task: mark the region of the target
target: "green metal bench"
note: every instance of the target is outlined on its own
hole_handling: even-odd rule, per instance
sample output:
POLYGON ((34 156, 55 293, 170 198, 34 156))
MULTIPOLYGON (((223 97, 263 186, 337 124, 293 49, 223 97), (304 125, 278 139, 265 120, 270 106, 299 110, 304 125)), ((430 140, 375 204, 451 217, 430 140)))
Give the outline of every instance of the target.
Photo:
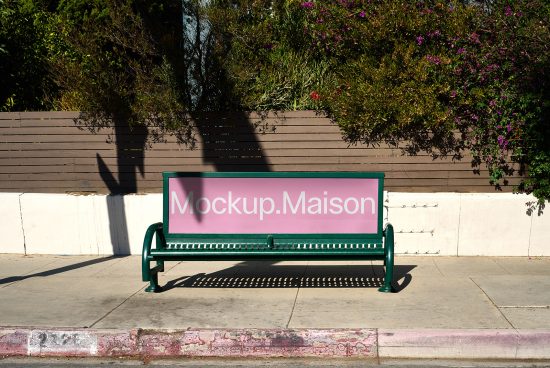
POLYGON ((158 273, 164 271, 164 261, 255 260, 382 260, 386 269, 384 283, 378 291, 392 292, 394 256, 394 243, 393 226, 388 223, 382 230, 383 204, 383 173, 332 172, 214 173, 180 173, 168 172, 163 174, 163 222, 150 225, 145 234, 142 257, 142 280, 151 284, 146 288, 146 292, 158 292, 162 290, 158 283, 158 273), (152 249, 152 241, 155 236, 157 244, 152 249), (156 262, 152 268, 150 262, 156 262))

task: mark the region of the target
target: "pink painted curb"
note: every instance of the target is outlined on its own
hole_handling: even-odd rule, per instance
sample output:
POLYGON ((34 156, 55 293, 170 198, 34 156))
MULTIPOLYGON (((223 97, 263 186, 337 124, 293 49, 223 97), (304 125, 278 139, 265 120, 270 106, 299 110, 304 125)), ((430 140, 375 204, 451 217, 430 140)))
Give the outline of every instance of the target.
POLYGON ((321 329, 315 330, 307 329, 209 329, 167 330, 146 330, 138 329, 126 331, 112 330, 66 329, 0 329, 0 356, 27 356, 118 357, 277 357, 354 357, 373 358, 377 356, 376 339, 376 331, 372 329, 321 329))
POLYGON ((198 329, 176 330, 145 330, 141 329, 121 330, 18 328, 0 328, 0 356, 49 356, 158 358, 167 357, 232 357, 236 358, 259 357, 324 357, 343 358, 348 357, 369 358, 514 359, 550 359, 550 330, 522 330, 502 329, 484 330, 467 329, 461 330, 427 329, 408 330, 404 329, 198 329))
POLYGON ((405 358, 460 359, 550 359, 550 330, 482 329, 419 329, 415 330, 399 329, 377 329, 379 358, 405 358))

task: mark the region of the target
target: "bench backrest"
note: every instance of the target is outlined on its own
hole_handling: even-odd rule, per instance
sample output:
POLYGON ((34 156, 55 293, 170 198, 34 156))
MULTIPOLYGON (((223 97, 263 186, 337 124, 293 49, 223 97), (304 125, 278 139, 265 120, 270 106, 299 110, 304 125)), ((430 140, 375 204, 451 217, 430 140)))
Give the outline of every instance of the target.
POLYGON ((208 240, 256 242, 277 241, 319 240, 323 242, 352 240, 371 241, 382 241, 383 193, 384 173, 346 172, 225 172, 200 173, 192 172, 164 172, 163 177, 163 228, 167 241, 193 241, 208 240))

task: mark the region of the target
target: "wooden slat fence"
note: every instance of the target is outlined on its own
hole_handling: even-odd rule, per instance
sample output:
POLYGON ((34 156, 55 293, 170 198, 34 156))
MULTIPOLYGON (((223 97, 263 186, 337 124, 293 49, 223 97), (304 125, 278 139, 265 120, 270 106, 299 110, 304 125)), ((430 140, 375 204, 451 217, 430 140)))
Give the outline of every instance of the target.
MULTIPOLYGON (((417 192, 495 192, 489 184, 487 171, 483 170, 478 174, 474 173, 468 155, 458 162, 449 158, 433 160, 429 155, 406 156, 398 149, 382 144, 375 147, 363 145, 349 145, 343 141, 339 129, 326 118, 316 116, 314 112, 305 111, 269 115, 263 119, 254 114, 239 113, 206 115, 195 120, 197 144, 194 149, 179 145, 174 137, 166 136, 166 142, 148 144, 148 131, 143 128, 133 129, 123 126, 102 129, 95 133, 76 126, 74 119, 79 116, 79 112, 42 112, 0 113, 0 192, 86 192, 109 193, 161 192, 161 171, 382 171, 386 173, 386 189, 392 191, 417 192)), ((502 191, 510 191, 520 178, 514 177, 502 191)))

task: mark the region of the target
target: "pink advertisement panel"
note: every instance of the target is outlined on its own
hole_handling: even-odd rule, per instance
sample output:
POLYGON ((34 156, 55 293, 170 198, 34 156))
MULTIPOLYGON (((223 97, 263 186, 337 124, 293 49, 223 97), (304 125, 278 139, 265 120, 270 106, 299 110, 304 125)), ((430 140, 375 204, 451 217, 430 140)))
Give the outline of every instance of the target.
POLYGON ((183 177, 169 178, 168 191, 169 233, 206 234, 228 234, 281 233, 296 234, 319 233, 376 233, 378 229, 378 179, 368 178, 216 178, 183 177))

